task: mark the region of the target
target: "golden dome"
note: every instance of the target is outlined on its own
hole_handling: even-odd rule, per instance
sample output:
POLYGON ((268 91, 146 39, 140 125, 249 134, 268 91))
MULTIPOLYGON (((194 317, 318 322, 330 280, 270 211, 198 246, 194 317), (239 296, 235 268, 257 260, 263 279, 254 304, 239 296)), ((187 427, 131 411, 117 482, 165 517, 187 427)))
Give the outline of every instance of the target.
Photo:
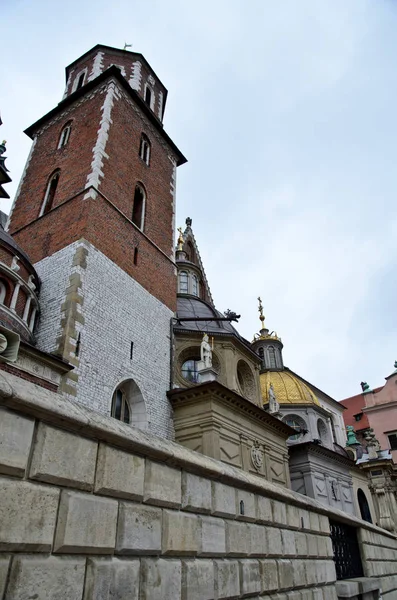
POLYGON ((319 405, 319 401, 309 387, 290 372, 285 370, 281 371, 268 371, 261 374, 260 377, 261 393, 264 404, 269 402, 268 393, 270 384, 272 383, 277 402, 281 404, 314 404, 319 405))

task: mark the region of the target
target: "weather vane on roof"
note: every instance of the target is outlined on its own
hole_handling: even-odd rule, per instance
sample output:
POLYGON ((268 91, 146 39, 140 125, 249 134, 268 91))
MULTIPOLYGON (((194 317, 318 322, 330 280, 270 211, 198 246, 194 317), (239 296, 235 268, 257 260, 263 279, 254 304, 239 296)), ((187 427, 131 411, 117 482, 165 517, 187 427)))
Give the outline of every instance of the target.
POLYGON ((125 43, 124 46, 123 50, 127 50, 125 49, 132 47, 132 44, 129 44, 125 43))

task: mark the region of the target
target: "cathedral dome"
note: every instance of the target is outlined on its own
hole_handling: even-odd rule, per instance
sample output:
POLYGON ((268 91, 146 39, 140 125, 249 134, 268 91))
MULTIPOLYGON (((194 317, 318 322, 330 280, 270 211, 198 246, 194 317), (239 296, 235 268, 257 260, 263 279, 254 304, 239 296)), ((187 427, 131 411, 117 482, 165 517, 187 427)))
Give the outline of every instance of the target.
POLYGON ((260 374, 260 379, 261 393, 264 404, 269 403, 269 387, 272 384, 277 401, 281 404, 314 404, 319 405, 319 401, 309 387, 290 372, 286 370, 280 371, 266 371, 260 374))

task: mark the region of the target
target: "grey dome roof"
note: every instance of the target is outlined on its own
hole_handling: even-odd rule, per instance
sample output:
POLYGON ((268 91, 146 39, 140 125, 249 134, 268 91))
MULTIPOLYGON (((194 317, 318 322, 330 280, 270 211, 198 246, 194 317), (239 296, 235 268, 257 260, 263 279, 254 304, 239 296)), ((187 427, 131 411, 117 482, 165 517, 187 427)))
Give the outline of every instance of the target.
POLYGON ((249 341, 242 337, 229 321, 215 321, 210 319, 219 318, 224 318, 224 315, 208 303, 195 296, 178 296, 177 301, 176 322, 174 326, 174 330, 184 332, 202 333, 206 332, 215 335, 223 335, 232 336, 236 338, 248 348, 251 352, 255 354, 252 349, 249 341), (197 318, 204 319, 208 318, 208 321, 186 321, 178 322, 178 318, 197 318))

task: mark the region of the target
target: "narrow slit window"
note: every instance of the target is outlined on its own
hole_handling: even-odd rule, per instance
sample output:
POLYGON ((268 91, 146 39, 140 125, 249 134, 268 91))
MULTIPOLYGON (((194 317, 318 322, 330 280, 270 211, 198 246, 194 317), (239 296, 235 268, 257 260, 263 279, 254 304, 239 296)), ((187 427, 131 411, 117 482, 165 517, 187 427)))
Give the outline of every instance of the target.
POLYGON ((138 248, 135 248, 134 251, 134 256, 133 260, 135 266, 136 265, 138 264, 138 248))
POLYGON ((139 229, 143 230, 144 217, 145 203, 145 194, 142 188, 138 184, 135 189, 133 204, 132 221, 139 229))

